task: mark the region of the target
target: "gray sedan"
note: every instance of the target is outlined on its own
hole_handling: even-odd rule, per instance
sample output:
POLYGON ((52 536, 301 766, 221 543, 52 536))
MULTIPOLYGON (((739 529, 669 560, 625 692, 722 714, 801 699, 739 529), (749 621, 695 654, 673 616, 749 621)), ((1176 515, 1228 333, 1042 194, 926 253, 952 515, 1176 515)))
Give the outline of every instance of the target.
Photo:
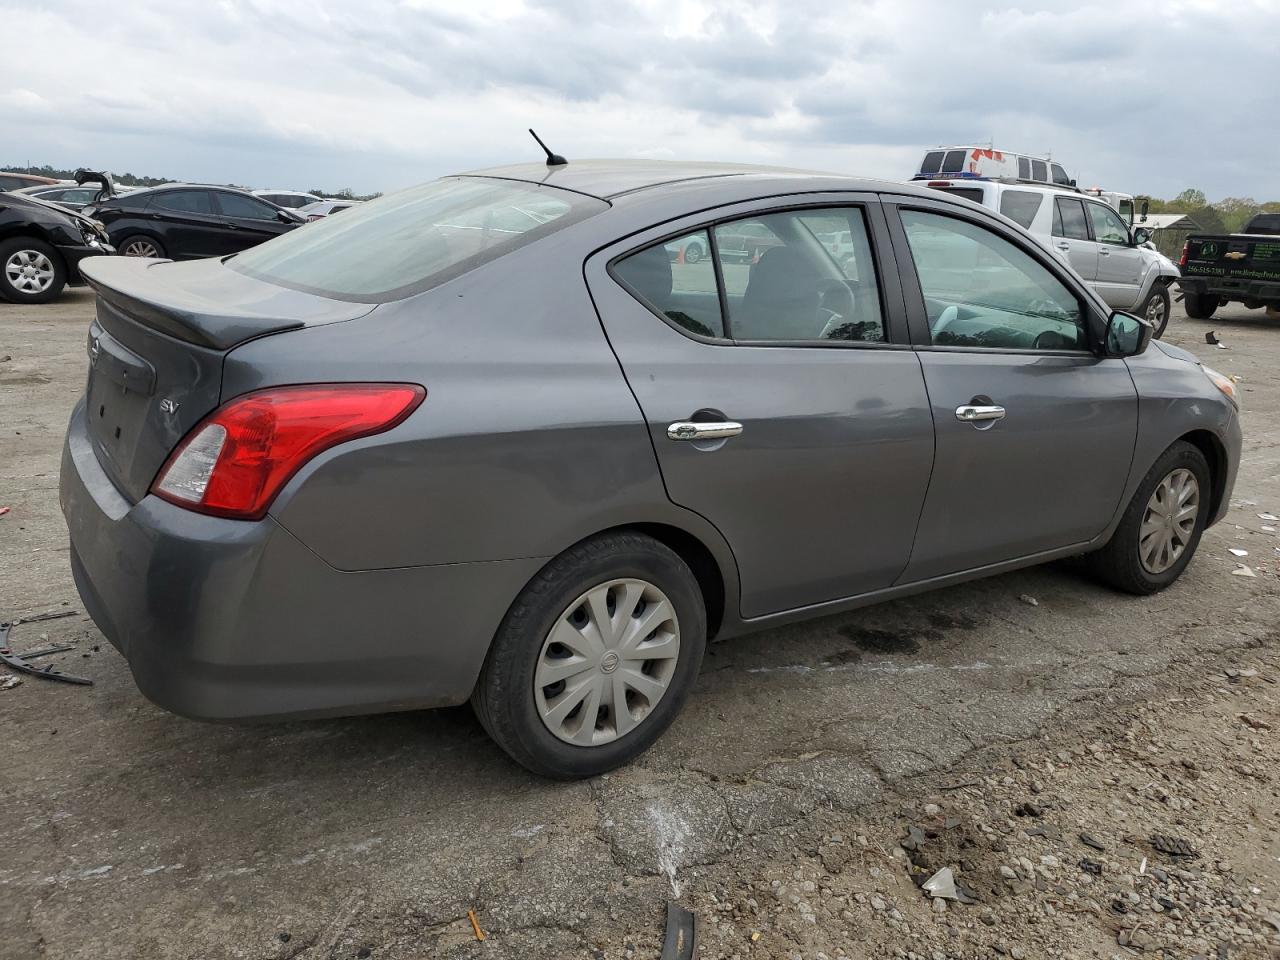
POLYGON ((548 777, 590 776, 635 758, 673 721, 695 683, 706 642, 1081 553, 1105 584, 1139 595, 1169 587, 1189 564, 1204 528, 1224 516, 1239 460, 1240 432, 1233 382, 1152 337, 1145 321, 1109 310, 1087 285, 1008 219, 922 188, 828 175, 722 165, 590 161, 557 167, 517 166, 452 177, 384 197, 228 258, 184 263, 100 257, 82 267, 99 298, 88 340, 91 376, 69 424, 60 483, 74 575, 85 605, 151 700, 188 717, 225 719, 346 714, 471 703, 487 731, 517 761, 548 777))

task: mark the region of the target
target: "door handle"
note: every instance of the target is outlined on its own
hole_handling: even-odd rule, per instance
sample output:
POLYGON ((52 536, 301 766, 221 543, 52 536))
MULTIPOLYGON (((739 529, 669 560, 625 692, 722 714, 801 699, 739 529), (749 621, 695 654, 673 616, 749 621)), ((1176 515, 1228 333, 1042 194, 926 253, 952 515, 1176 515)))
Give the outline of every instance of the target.
POLYGON ((1005 407, 997 405, 970 405, 957 406, 955 413, 957 419, 964 422, 993 421, 1003 419, 1006 415, 1005 407))
POLYGON ((1068 243, 1063 242, 1056 244, 1057 249, 1065 252, 1069 252, 1071 248, 1068 243))
POLYGON ((1110 251, 1103 246, 1099 251, 1100 256, 1110 256, 1110 251))
POLYGON ((667 429, 668 439, 683 441, 698 441, 736 437, 742 433, 744 427, 741 423, 730 421, 708 422, 678 421, 670 424, 667 429))

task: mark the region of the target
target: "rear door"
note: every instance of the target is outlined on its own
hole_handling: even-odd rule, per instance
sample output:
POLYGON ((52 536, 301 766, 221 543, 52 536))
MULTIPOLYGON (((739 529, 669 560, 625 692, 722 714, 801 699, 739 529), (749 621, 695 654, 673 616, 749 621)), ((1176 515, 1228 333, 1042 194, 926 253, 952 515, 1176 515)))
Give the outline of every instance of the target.
POLYGON ((225 253, 234 253, 279 235, 293 226, 279 220, 277 208, 256 198, 223 191, 216 191, 214 195, 227 230, 223 240, 225 253))
POLYGON ((671 499, 713 522, 732 548, 740 570, 742 614, 749 618, 890 586, 906 565, 933 458, 933 427, 919 362, 908 344, 899 286, 882 214, 873 196, 838 193, 783 207, 784 201, 748 203, 648 230, 589 258, 585 273, 604 328, 643 413, 671 499), (714 252, 723 237, 730 245, 727 257, 672 263, 676 253, 695 241, 714 252), (737 238, 757 237, 762 251, 756 261, 743 257, 737 238))
POLYGON ((159 236, 169 258, 181 259, 214 256, 227 252, 223 249, 223 237, 226 232, 216 212, 211 191, 204 189, 167 190, 152 195, 147 206, 145 217, 159 236))
POLYGON ((1122 359, 1099 359, 1089 350, 1090 329, 1101 325, 1100 309, 1053 264, 1053 258, 1031 239, 1001 224, 969 217, 952 207, 903 198, 891 217, 909 313, 936 425, 936 460, 911 560, 901 582, 921 581, 1086 542, 1104 530, 1117 509, 1129 471, 1137 430, 1137 392, 1122 359))
POLYGON ((1053 197, 1054 208, 1052 226, 1052 248, 1086 281, 1092 284, 1096 280, 1098 261, 1097 245, 1092 238, 1083 201, 1075 197, 1053 197))
POLYGON ((1119 309, 1129 309, 1134 306, 1140 292, 1143 269, 1143 256, 1132 244, 1128 228, 1116 211, 1104 203, 1088 201, 1086 205, 1097 246, 1098 254, 1095 290, 1112 306, 1119 309))

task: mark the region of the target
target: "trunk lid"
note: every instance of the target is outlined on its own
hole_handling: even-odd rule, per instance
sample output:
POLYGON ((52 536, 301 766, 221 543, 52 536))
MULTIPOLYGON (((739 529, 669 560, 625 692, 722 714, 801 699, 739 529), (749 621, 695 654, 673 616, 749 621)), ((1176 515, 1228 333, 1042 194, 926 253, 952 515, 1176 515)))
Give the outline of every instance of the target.
POLYGON ((220 404, 223 360, 231 348, 250 339, 316 325, 354 319, 371 311, 372 305, 334 301, 272 285, 229 270, 218 260, 177 263, 121 257, 96 257, 83 262, 80 269, 97 294, 96 315, 87 337, 90 364, 86 393, 86 413, 91 441, 101 466, 131 503, 142 499, 173 448, 203 418, 220 404))

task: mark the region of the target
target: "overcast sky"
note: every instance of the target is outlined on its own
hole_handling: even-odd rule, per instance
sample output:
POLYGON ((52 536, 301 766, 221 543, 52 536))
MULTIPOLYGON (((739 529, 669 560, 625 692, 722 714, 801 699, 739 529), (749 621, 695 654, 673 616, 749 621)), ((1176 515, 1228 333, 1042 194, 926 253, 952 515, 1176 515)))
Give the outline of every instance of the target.
POLYGON ((711 2, 696 0, 344 0, 131 0, 120 4, 69 0, 0 0, 0 164, 31 162, 262 187, 386 190, 466 169, 541 157, 524 130, 530 125, 566 157, 651 157, 775 163, 900 179, 910 176, 928 146, 990 142, 1007 151, 1053 154, 1081 184, 1167 197, 1194 185, 1216 200, 1229 195, 1280 200, 1279 0, 1117 0, 1094 4, 942 0, 711 2))

